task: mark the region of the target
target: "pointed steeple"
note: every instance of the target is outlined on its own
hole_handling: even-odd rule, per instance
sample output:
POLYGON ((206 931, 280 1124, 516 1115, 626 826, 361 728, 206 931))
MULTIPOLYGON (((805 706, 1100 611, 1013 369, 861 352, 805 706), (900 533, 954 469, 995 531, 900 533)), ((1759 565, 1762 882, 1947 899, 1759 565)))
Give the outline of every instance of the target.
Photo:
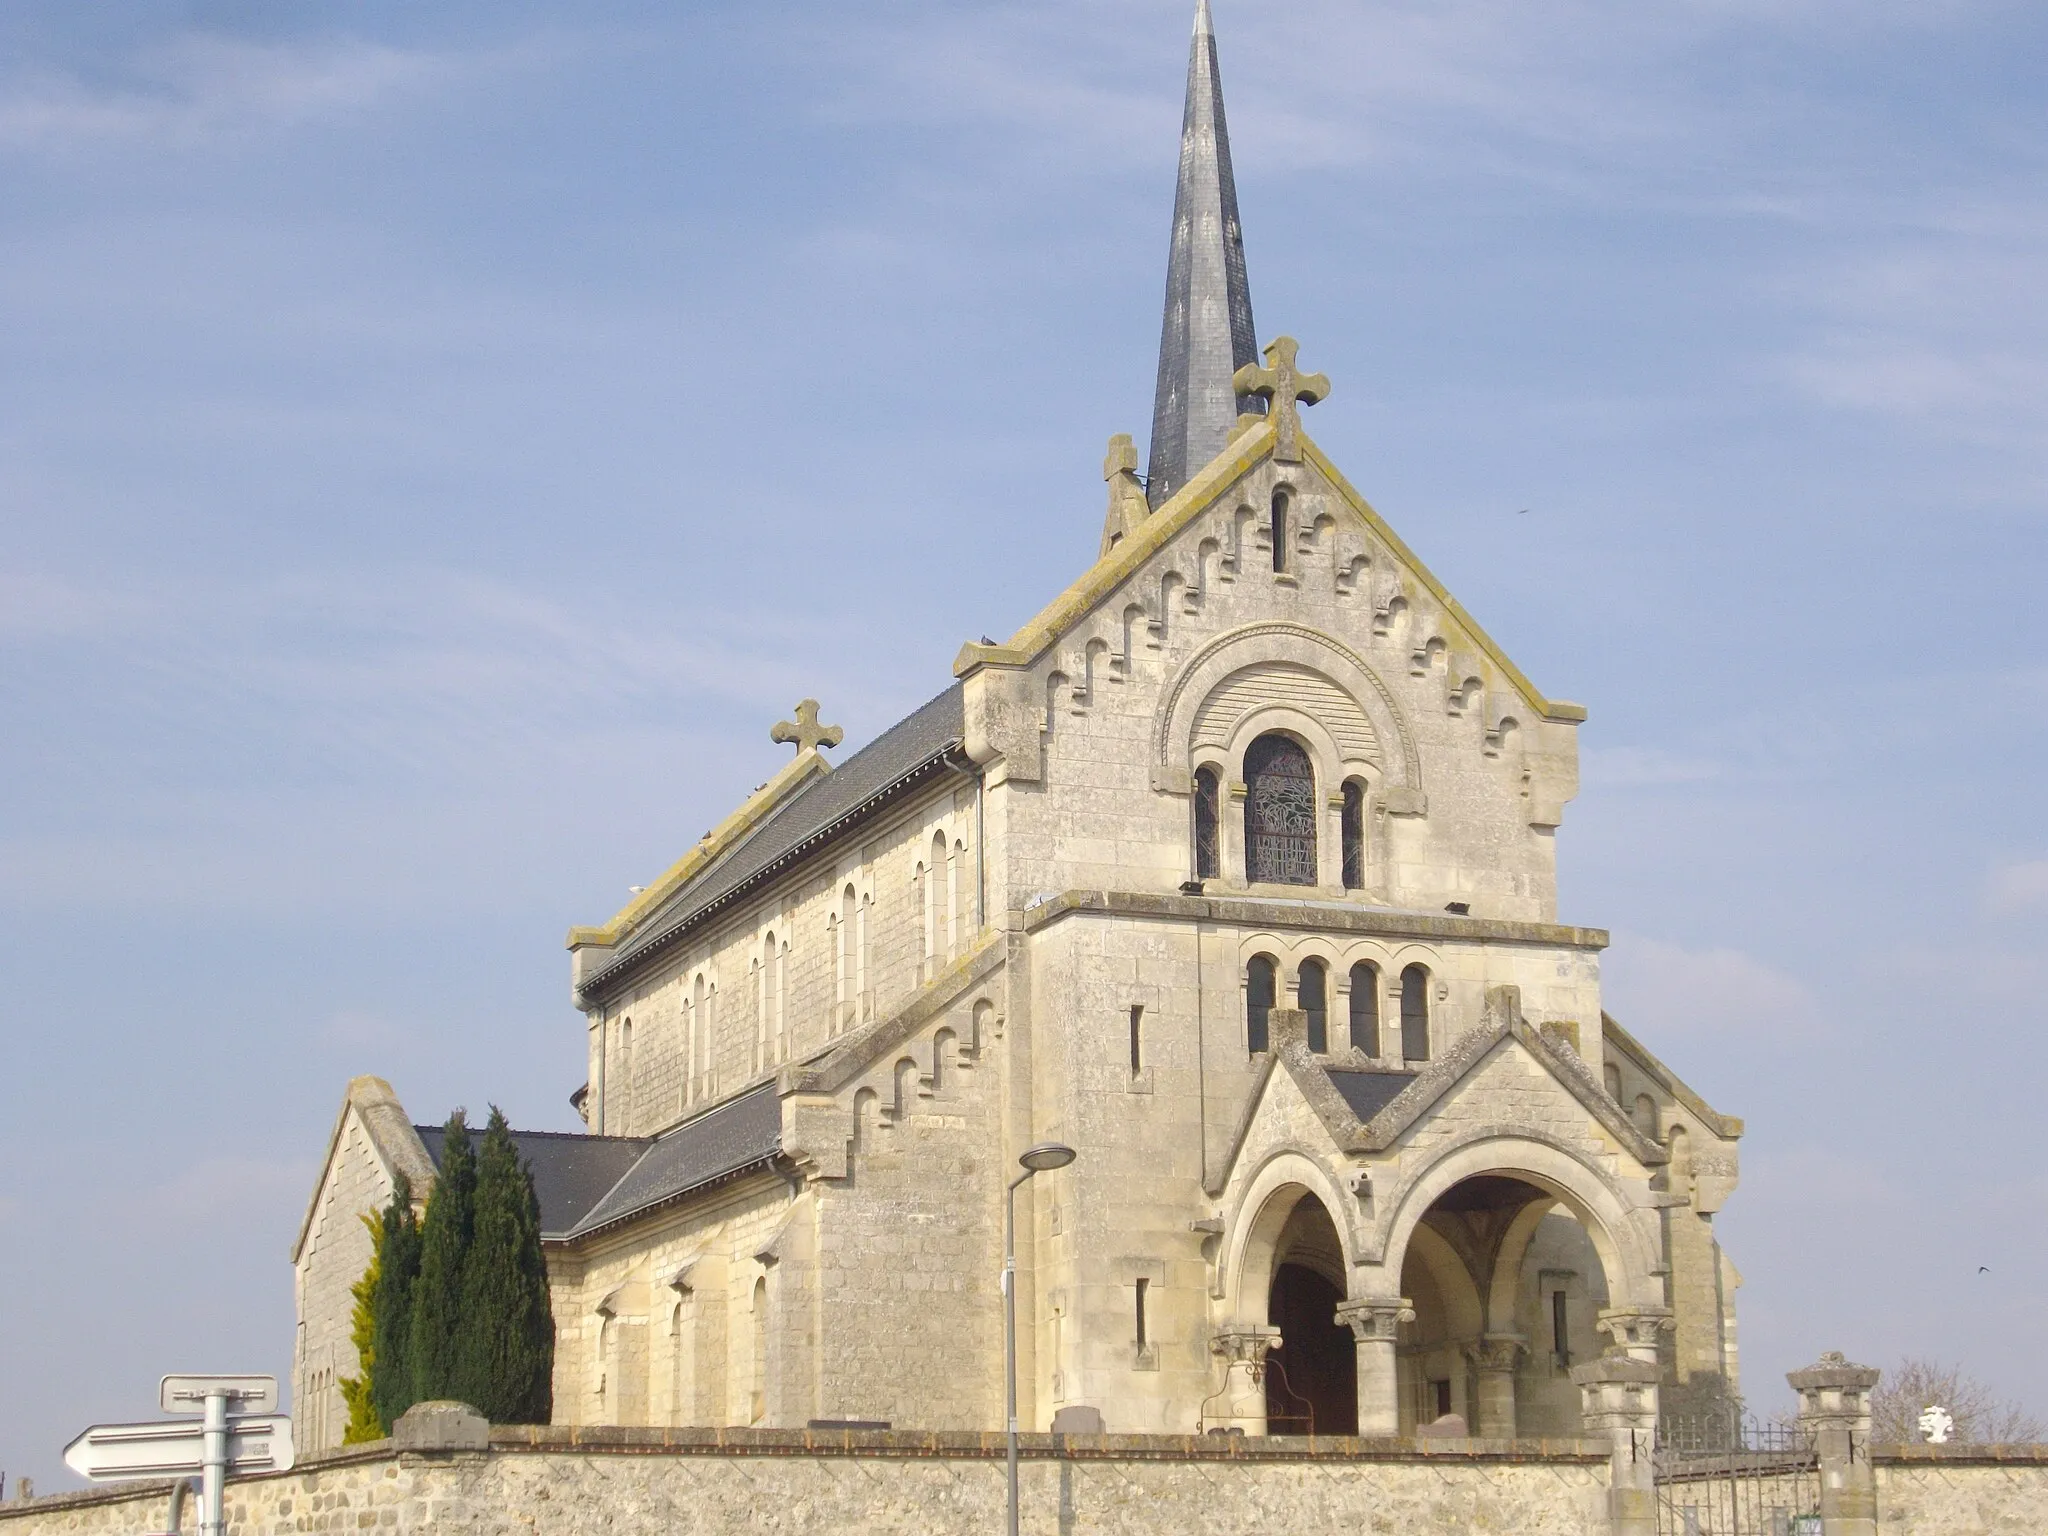
POLYGON ((1239 412, 1262 410, 1262 402, 1233 392, 1234 370, 1258 359, 1209 0, 1198 0, 1189 66, 1149 461, 1148 500, 1157 508, 1224 448, 1239 412))

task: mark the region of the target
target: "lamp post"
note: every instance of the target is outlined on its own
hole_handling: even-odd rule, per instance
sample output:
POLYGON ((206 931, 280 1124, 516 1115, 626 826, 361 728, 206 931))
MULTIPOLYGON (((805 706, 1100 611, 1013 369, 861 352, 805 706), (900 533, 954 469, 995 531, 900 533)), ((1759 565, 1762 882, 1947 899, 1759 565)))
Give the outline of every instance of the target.
POLYGON ((1023 1171, 1007 1186, 1002 1281, 1005 1316, 1005 1373, 1007 1436, 1007 1530, 1010 1536, 1019 1536, 1018 1437, 1016 1362, 1015 1255, 1015 1197, 1017 1189, 1039 1172, 1066 1167, 1078 1156, 1073 1148, 1059 1143, 1044 1143, 1029 1148, 1018 1159, 1023 1171))

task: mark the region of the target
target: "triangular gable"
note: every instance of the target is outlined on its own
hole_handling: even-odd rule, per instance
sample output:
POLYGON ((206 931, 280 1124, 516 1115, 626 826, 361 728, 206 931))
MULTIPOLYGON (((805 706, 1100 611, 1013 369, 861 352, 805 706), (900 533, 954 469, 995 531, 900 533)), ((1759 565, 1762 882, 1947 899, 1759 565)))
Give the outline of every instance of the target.
POLYGON ((1333 1150, 1351 1156, 1391 1150, 1413 1126, 1481 1069, 1504 1042, 1515 1041, 1608 1133, 1645 1167, 1667 1164, 1668 1150, 1639 1131, 1574 1052, 1522 1018, 1513 987, 1490 988, 1487 1021, 1462 1036, 1446 1054, 1423 1069, 1369 1120, 1361 1120, 1331 1079, 1331 1071, 1345 1069, 1309 1051, 1299 1027, 1290 1028, 1290 1010, 1273 1010, 1274 1043, 1253 1081, 1228 1150, 1211 1179, 1207 1192, 1220 1195, 1260 1122, 1277 1077, 1286 1077, 1328 1134, 1333 1150))
POLYGON ((390 1083, 375 1076, 357 1076, 350 1081, 330 1136, 313 1192, 290 1253, 291 1261, 296 1264, 310 1235, 351 1115, 358 1120, 388 1180, 394 1183, 399 1172, 409 1178, 416 1201, 424 1201, 436 1175, 434 1165, 390 1083))
MULTIPOLYGON (((1003 645, 970 643, 962 647, 954 666, 955 675, 964 678, 982 667, 1022 668, 1034 663, 1125 582, 1158 550, 1230 492, 1258 464, 1271 456, 1278 430, 1270 418, 1244 434, 1144 522, 1135 535, 1122 540, 1003 645)), ((1449 624, 1464 632, 1461 639, 1486 655, 1536 712, 1546 720, 1577 723, 1588 717, 1584 706, 1544 696, 1304 432, 1298 438, 1305 461, 1319 471, 1348 506, 1408 569, 1441 607, 1449 624)))

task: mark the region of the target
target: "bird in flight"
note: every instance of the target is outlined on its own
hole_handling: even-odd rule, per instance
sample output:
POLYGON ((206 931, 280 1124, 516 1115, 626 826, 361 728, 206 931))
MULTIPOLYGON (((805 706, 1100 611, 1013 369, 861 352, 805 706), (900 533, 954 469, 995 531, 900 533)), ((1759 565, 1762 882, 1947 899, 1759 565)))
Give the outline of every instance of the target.
POLYGON ((1980 1274, 1986 1274, 1990 1273, 1988 1266, 1980 1266, 1978 1272, 1980 1274))
POLYGON ((1526 515, 1530 509, 1525 508, 1523 509, 1519 509, 1517 515, 1526 515))

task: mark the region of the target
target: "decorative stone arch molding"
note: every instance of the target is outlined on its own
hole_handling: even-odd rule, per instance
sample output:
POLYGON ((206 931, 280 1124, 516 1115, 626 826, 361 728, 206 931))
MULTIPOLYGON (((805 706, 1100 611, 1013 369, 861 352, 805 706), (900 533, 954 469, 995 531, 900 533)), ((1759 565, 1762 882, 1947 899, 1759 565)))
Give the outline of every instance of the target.
MULTIPOLYGON (((1356 653, 1333 638, 1299 623, 1275 620, 1245 625, 1209 640, 1189 657, 1162 695, 1153 721, 1151 779, 1156 791, 1190 794, 1198 723, 1207 735, 1222 727, 1201 716, 1237 673, 1264 665, 1312 692, 1328 684, 1331 697, 1355 707, 1356 719, 1317 726, 1327 738, 1331 760, 1350 760, 1360 742, 1370 740, 1389 798, 1389 810, 1411 814, 1421 812, 1423 789, 1420 759, 1412 731, 1386 684, 1356 653)), ((1231 715, 1237 735, 1251 710, 1241 718, 1224 708, 1214 713, 1231 715)))
POLYGON ((1402 1179, 1382 1208, 1385 1212, 1365 1259, 1397 1277, 1416 1230, 1430 1207, 1455 1185, 1468 1178, 1491 1174, 1519 1179, 1555 1198, 1582 1224, 1604 1269, 1612 1308, 1661 1313, 1665 1306, 1655 1209, 1630 1201, 1617 1182, 1560 1142, 1527 1128, 1485 1127, 1449 1142, 1424 1168, 1402 1179))
POLYGON ((1216 1293, 1228 1312, 1252 1306, 1258 1310, 1257 1322, 1264 1322, 1265 1286, 1270 1282, 1274 1255, 1281 1233, 1301 1194, 1313 1194, 1327 1209, 1345 1251, 1347 1271, 1355 1272, 1360 1240, 1356 1199, 1347 1193, 1325 1162, 1306 1146, 1285 1141, 1268 1149, 1237 1195, 1224 1217, 1224 1247, 1218 1256, 1216 1293), (1259 1290, 1255 1298, 1247 1294, 1248 1283, 1259 1290))

